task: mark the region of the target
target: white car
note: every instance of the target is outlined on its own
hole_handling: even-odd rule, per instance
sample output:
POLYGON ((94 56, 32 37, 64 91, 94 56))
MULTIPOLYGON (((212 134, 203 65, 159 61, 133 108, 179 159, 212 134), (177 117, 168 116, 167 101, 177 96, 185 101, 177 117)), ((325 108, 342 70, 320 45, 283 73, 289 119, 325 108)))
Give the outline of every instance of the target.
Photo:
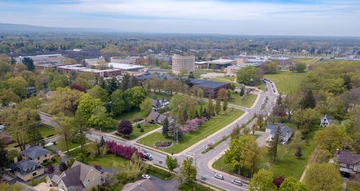
POLYGON ((224 180, 224 179, 223 175, 219 174, 215 174, 214 177, 218 179, 224 180))
POLYGON ((144 174, 143 173, 142 178, 146 179, 150 179, 150 176, 148 174, 144 174))
POLYGON ((242 182, 239 180, 234 179, 230 182, 233 182, 231 183, 239 186, 242 186, 242 182))

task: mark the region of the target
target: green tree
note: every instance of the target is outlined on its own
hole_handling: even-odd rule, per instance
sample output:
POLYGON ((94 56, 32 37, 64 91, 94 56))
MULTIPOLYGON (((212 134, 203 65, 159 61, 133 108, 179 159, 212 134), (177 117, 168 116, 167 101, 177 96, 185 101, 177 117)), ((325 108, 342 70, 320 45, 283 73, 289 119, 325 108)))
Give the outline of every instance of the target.
POLYGON ((272 74, 273 74, 277 73, 278 69, 278 61, 275 61, 271 62, 265 63, 264 68, 265 73, 272 74))
POLYGON ((91 89, 87 90, 87 93, 93 97, 94 98, 100 99, 102 103, 108 102, 108 92, 100 86, 96 86, 91 89))
POLYGON ((133 107, 139 107, 143 100, 146 98, 145 91, 142 86, 137 86, 130 89, 127 89, 124 93, 125 102, 127 107, 128 111, 133 107))
POLYGON ((79 100, 79 104, 76 113, 81 114, 86 120, 87 121, 90 119, 95 109, 96 108, 100 106, 101 106, 101 100, 99 99, 94 98, 90 95, 89 94, 85 94, 81 96, 79 100))
POLYGON ((4 107, 4 106, 8 106, 9 104, 9 103, 13 102, 17 102, 19 101, 19 97, 10 90, 8 89, 2 89, 0 92, 1 105, 4 107))
POLYGON ((52 95, 49 100, 49 113, 53 115, 55 115, 59 113, 63 113, 67 116, 74 116, 78 106, 80 97, 84 94, 84 93, 77 90, 71 90, 71 89, 67 87, 65 88, 58 88, 52 95))
POLYGON ((185 123, 188 119, 188 115, 186 110, 184 108, 183 115, 183 119, 185 123))
POLYGON ((258 171, 251 180, 249 184, 249 191, 276 191, 277 189, 277 188, 273 182, 273 173, 270 171, 263 169, 262 169, 258 171))
POLYGON ((102 79, 101 77, 100 79, 99 85, 106 89, 107 90, 109 95, 111 94, 120 87, 120 86, 116 78, 115 77, 111 78, 109 81, 108 79, 106 85, 103 84, 103 82, 100 82, 104 80, 100 80, 102 79))
POLYGON ((321 149, 323 149, 329 151, 330 153, 334 153, 336 149, 340 148, 344 149, 347 147, 351 146, 351 141, 352 143, 351 137, 347 134, 346 129, 344 126, 340 125, 330 125, 323 128, 325 129, 320 130, 315 133, 314 138, 316 145, 321 149))
POLYGON ((226 111, 228 106, 228 98, 225 98, 223 102, 223 111, 226 111))
POLYGON ((140 106, 141 111, 145 112, 145 114, 146 116, 150 114, 152 110, 152 103, 150 98, 145 98, 147 99, 143 100, 140 106))
POLYGON ((296 179, 292 177, 287 177, 289 178, 285 178, 285 179, 280 186, 279 191, 307 191, 307 189, 304 184, 300 182, 296 179))
POLYGON ((304 72, 306 68, 306 64, 304 63, 298 62, 295 64, 295 68, 296 72, 300 72, 298 73, 303 72, 304 72))
POLYGON ((314 191, 325 190, 340 191, 342 188, 343 182, 342 184, 342 179, 338 170, 335 165, 331 164, 332 163, 320 164, 314 163, 307 169, 305 177, 304 182, 309 191, 314 191))
POLYGON ((34 71, 35 69, 35 67, 32 59, 28 57, 25 57, 22 62, 27 68, 29 71, 34 71))
POLYGON ((8 78, 7 84, 8 82, 9 89, 21 98, 21 97, 25 97, 27 93, 26 89, 27 83, 25 79, 21 76, 16 76, 18 77, 13 77, 9 79, 8 78))
POLYGON ((0 191, 20 191, 24 189, 21 187, 21 186, 17 184, 11 185, 5 182, 1 182, 3 183, 0 183, 0 191))
POLYGON ((7 129, 7 130, 10 134, 17 142, 21 150, 25 150, 27 142, 28 142, 28 133, 30 128, 34 128, 39 121, 40 119, 38 111, 31 109, 25 108, 21 109, 22 110, 10 108, 5 110, 0 113, 0 121, 2 121, 5 125, 7 129))
POLYGON ((314 120, 318 120, 320 118, 320 114, 316 109, 312 109, 308 108, 308 109, 296 109, 292 117, 294 122, 297 126, 298 129, 310 130, 309 129, 311 125, 311 124, 314 120))
POLYGON ((120 115, 124 110, 125 108, 125 102, 124 100, 122 91, 118 89, 119 90, 114 91, 111 95, 111 112, 116 116, 120 115))
POLYGON ((1 176, 4 172, 5 173, 6 168, 10 165, 10 161, 13 159, 9 160, 8 159, 8 152, 5 148, 5 146, 1 140, 0 143, 0 174, 1 176))
POLYGON ((180 172, 185 178, 186 182, 190 182, 196 179, 197 170, 195 166, 192 165, 193 161, 193 158, 191 158, 187 157, 183 162, 181 168, 180 167, 180 172))
POLYGON ((214 108, 212 99, 210 96, 208 103, 208 107, 207 111, 208 111, 210 117, 213 116, 214 112, 214 108))
POLYGON ((42 101, 42 100, 37 97, 31 96, 33 97, 31 97, 27 99, 22 101, 20 104, 16 105, 16 108, 20 108, 18 109, 24 108, 35 109, 39 109, 41 107, 42 101))
POLYGON ((240 94, 240 96, 244 96, 245 90, 245 88, 243 87, 241 87, 240 94))
POLYGON ((288 122, 290 122, 292 115, 294 112, 296 108, 297 110, 298 104, 298 96, 296 94, 292 93, 291 93, 287 95, 286 96, 283 101, 283 107, 288 116, 288 122))
POLYGON ((168 155, 166 157, 166 161, 165 161, 168 168, 172 173, 174 169, 178 167, 179 167, 178 160, 175 158, 173 158, 168 155))
POLYGON ((169 123, 168 118, 165 118, 163 123, 162 132, 162 133, 164 137, 168 137, 169 127, 169 123))
POLYGON ((247 66, 249 67, 244 67, 239 70, 238 69, 237 76, 237 82, 239 83, 243 83, 247 85, 254 85, 258 84, 260 80, 259 79, 260 77, 257 70, 255 66, 247 66))
POLYGON ((316 101, 313 94, 311 90, 307 90, 309 91, 306 91, 304 96, 303 97, 300 101, 300 103, 299 103, 301 108, 304 109, 311 108, 315 108, 316 106, 316 101))
POLYGON ((216 100, 216 104, 215 109, 216 113, 219 114, 221 110, 221 103, 220 98, 219 96, 216 100))
POLYGON ((277 150, 278 144, 280 140, 280 135, 281 133, 279 125, 276 130, 275 134, 271 142, 270 142, 268 154, 272 161, 273 162, 275 162, 277 158, 277 150))
POLYGON ((75 117, 71 117, 65 116, 62 114, 58 115, 60 116, 56 116, 51 119, 56 122, 59 126, 56 127, 56 131, 63 139, 65 143, 67 153, 69 153, 69 144, 73 137, 75 133, 75 126, 76 122, 74 118, 75 117))
POLYGON ((0 59, 0 76, 3 76, 7 73, 13 71, 13 68, 9 63, 2 59, 0 59))
POLYGON ((106 128, 110 127, 115 126, 115 121, 107 114, 106 109, 104 106, 96 106, 98 107, 94 108, 93 112, 90 118, 89 117, 88 123, 93 126, 102 128, 106 128))
POLYGON ((34 126, 27 129, 27 141, 28 139, 27 143, 31 146, 37 146, 41 144, 42 145, 46 144, 45 143, 45 141, 44 141, 42 136, 38 128, 35 127, 37 126, 34 126))

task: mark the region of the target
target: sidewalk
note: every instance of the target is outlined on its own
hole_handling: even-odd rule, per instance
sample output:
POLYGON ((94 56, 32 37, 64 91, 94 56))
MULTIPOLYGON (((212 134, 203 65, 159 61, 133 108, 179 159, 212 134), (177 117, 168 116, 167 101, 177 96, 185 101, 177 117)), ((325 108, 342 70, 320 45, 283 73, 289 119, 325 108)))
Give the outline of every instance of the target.
POLYGON ((222 128, 216 132, 207 137, 207 139, 203 139, 200 141, 199 141, 193 145, 189 147, 181 152, 177 154, 174 154, 174 156, 178 156, 183 155, 191 150, 196 147, 202 144, 206 141, 221 133, 226 129, 234 125, 235 124, 245 116, 249 113, 246 110, 245 113, 231 123, 226 126, 222 128))

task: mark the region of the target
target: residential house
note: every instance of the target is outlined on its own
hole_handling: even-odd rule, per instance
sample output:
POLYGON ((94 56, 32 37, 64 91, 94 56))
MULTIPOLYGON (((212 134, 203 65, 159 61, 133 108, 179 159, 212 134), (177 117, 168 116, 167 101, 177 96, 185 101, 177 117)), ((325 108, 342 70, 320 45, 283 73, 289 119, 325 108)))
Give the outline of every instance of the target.
POLYGON ((36 93, 36 91, 35 87, 27 87, 25 88, 27 92, 27 95, 31 95, 35 93, 36 93))
POLYGON ((5 128, 5 126, 1 124, 0 125, 0 132, 3 132, 5 128))
POLYGON ((44 166, 42 166, 39 162, 32 160, 28 159, 17 162, 17 158, 15 158, 15 163, 10 167, 11 169, 17 177, 21 178, 23 181, 27 181, 31 180, 31 179, 44 174, 44 166))
POLYGON ((139 180, 135 182, 126 184, 122 190, 123 191, 161 191, 161 189, 155 184, 150 180, 148 179, 142 179, 144 180, 139 180))
POLYGON ((155 111, 152 111, 147 118, 148 118, 151 120, 148 122, 153 123, 162 123, 165 119, 166 118, 168 117, 155 111))
POLYGON ((50 152, 47 150, 38 146, 34 146, 22 151, 21 152, 22 157, 23 155, 23 159, 28 159, 33 160, 39 163, 46 163, 49 159, 50 161, 50 152))
POLYGON ((158 111, 160 109, 165 107, 169 105, 169 100, 164 98, 160 99, 156 99, 158 100, 151 99, 152 107, 152 108, 154 111, 158 111))
POLYGON ((273 140, 274 138, 278 127, 280 127, 280 140, 279 140, 282 144, 286 144, 292 135, 293 133, 293 131, 290 127, 281 125, 282 124, 277 124, 271 125, 273 124, 267 124, 266 128, 266 132, 269 133, 270 133, 269 140, 273 140))
POLYGON ((51 176, 51 178, 47 176, 47 182, 53 186, 57 186, 62 191, 77 190, 81 191, 82 190, 88 190, 93 187, 99 185, 101 185, 104 181, 100 171, 91 166, 83 164, 83 163, 76 161, 75 161, 71 168, 63 172, 60 176, 56 175, 51 176))
POLYGON ((338 148, 335 153, 335 158, 336 158, 338 162, 340 167, 339 168, 340 172, 343 174, 351 175, 358 174, 360 173, 360 154, 357 154, 345 151, 340 151, 338 148))
POLYGON ((324 117, 320 118, 320 126, 325 127, 333 123, 333 120, 329 117, 328 117, 327 113, 324 117))

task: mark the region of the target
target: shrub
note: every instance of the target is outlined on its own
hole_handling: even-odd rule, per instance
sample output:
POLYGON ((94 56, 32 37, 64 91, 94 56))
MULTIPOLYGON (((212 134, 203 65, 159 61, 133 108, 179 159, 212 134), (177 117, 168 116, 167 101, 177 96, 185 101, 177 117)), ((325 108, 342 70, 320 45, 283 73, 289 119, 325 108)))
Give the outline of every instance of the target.
POLYGON ((66 163, 67 166, 70 167, 72 166, 75 161, 75 159, 73 158, 72 158, 68 159, 68 161, 66 163))
POLYGON ((61 162, 59 165, 60 172, 61 170, 62 172, 66 170, 67 170, 68 167, 67 166, 65 162, 61 162))
POLYGON ((141 128, 141 126, 139 122, 137 125, 137 128, 141 128))
POLYGON ((140 132, 144 132, 144 129, 142 128, 141 127, 140 132))
POLYGON ((134 147, 130 146, 119 145, 112 141, 106 141, 107 148, 108 148, 110 153, 120 156, 126 159, 130 160, 132 156, 136 151, 142 159, 144 158, 144 154, 141 152, 137 152, 139 151, 134 147))
POLYGON ((118 126, 118 129, 117 130, 119 134, 124 135, 130 135, 132 133, 133 129, 133 127, 131 123, 129 122, 131 121, 126 120, 122 120, 118 126))
POLYGON ((50 163, 49 163, 47 167, 47 170, 49 174, 52 174, 55 170, 54 166, 50 163))
POLYGON ((94 165, 94 168, 98 170, 99 171, 103 168, 99 165, 94 165))
POLYGON ((160 147, 166 147, 171 146, 172 142, 164 141, 156 141, 155 144, 155 146, 160 147))

